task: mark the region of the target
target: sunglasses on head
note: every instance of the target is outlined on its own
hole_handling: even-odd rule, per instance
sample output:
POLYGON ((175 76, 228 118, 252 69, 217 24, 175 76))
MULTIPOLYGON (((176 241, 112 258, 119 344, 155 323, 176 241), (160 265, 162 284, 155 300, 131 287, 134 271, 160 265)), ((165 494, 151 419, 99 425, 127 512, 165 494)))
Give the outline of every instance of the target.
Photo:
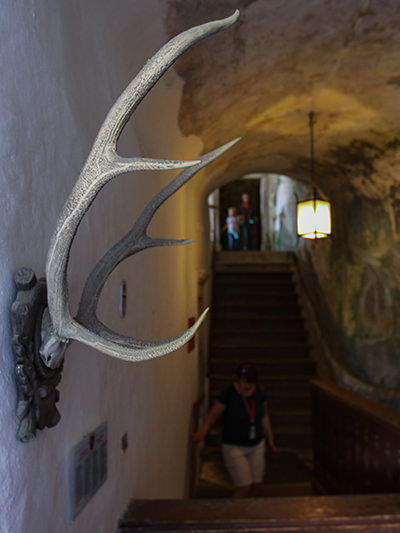
POLYGON ((248 368, 244 367, 239 370, 239 373, 240 377, 245 377, 247 382, 255 382, 256 380, 256 372, 254 368, 248 368))

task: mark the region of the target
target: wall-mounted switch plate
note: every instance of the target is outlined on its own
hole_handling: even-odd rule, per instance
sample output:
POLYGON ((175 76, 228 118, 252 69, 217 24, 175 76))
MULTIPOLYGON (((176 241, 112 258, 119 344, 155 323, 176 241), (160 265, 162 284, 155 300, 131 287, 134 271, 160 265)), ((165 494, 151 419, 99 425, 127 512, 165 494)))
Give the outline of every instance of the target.
POLYGON ((87 435, 71 450, 69 460, 69 482, 70 504, 70 517, 73 521, 86 504, 96 493, 106 480, 107 476, 107 423, 105 422, 93 432, 87 435))

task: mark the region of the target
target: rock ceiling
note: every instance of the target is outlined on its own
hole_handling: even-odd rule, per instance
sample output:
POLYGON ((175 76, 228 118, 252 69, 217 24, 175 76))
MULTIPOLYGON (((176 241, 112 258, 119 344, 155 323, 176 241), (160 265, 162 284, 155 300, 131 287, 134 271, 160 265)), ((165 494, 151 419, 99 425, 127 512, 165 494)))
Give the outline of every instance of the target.
POLYGON ((309 136, 308 113, 312 110, 316 113, 315 136, 315 149, 317 164, 317 182, 331 193, 346 186, 354 192, 372 198, 381 198, 396 194, 400 180, 400 159, 398 147, 400 139, 400 1, 395 0, 165 0, 167 25, 170 36, 203 22, 231 15, 238 8, 241 16, 234 26, 196 45, 177 62, 176 69, 185 82, 180 115, 180 128, 185 135, 199 135, 206 151, 241 135, 242 141, 230 152, 228 165, 214 164, 214 172, 219 173, 221 182, 237 178, 246 173, 259 171, 280 173, 304 180, 308 179, 309 136))

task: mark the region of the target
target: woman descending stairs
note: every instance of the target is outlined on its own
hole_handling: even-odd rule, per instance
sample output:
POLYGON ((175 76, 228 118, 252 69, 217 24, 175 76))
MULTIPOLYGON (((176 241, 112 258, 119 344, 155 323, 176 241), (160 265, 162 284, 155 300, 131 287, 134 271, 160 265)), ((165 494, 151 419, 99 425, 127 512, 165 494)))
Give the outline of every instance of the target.
MULTIPOLYGON (((217 255, 215 266, 212 307, 209 370, 210 406, 215 401, 220 390, 234 381, 236 367, 243 361, 250 361, 258 368, 259 380, 266 392, 275 440, 278 451, 268 453, 267 458, 266 484, 261 495, 274 494, 281 496, 311 493, 311 408, 309 382, 314 373, 314 363, 309 356, 310 349, 293 278, 294 266, 292 254, 271 252, 223 252, 217 255)), ((229 482, 222 464, 219 448, 220 432, 218 426, 208 438, 202 455, 203 461, 197 497, 229 496, 229 482)))

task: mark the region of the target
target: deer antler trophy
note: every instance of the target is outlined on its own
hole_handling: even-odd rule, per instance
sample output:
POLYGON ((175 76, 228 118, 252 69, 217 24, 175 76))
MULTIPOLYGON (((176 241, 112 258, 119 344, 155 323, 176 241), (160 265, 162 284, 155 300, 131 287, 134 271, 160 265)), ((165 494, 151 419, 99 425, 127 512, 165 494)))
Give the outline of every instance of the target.
POLYGON ((18 293, 11 310, 18 399, 17 415, 20 421, 17 438, 25 443, 35 437, 36 428, 52 427, 59 421, 60 415, 55 405, 58 398, 56 387, 60 380, 64 354, 70 340, 78 340, 114 357, 130 361, 140 361, 162 356, 180 348, 195 334, 206 314, 207 309, 192 327, 177 337, 161 342, 147 342, 120 335, 110 330, 97 319, 96 310, 101 291, 109 275, 121 261, 147 248, 186 244, 191 240, 173 240, 152 238, 147 235, 147 228, 158 208, 201 169, 229 149, 237 140, 229 143, 195 161, 174 161, 139 158, 122 158, 116 151, 117 142, 127 122, 140 102, 165 72, 185 50, 200 40, 232 25, 240 15, 236 11, 231 17, 195 27, 179 35, 167 43, 147 63, 114 104, 101 127, 84 167, 62 211, 50 244, 46 267, 46 279, 37 281, 32 269, 21 268, 15 276, 18 293), (88 277, 81 298, 77 316, 72 318, 69 308, 67 282, 67 268, 71 246, 81 220, 99 192, 111 179, 121 174, 137 170, 165 170, 184 168, 181 173, 151 200, 128 233, 105 254, 88 277))

